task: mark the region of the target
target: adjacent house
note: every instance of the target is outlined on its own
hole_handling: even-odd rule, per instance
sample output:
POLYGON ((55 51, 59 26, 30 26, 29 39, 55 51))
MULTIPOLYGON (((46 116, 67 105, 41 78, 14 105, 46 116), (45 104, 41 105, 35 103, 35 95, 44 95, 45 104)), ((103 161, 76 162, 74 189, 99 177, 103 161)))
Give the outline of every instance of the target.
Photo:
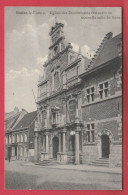
POLYGON ((5 140, 6 147, 11 153, 11 159, 16 160, 16 159, 19 160, 32 161, 34 157, 34 135, 35 121, 37 116, 37 112, 35 110, 34 112, 26 113, 19 122, 15 125, 13 129, 12 129, 7 133, 5 135, 5 140))
POLYGON ((8 151, 9 153, 11 149, 9 145, 7 145, 9 138, 9 136, 12 130, 24 116, 27 112, 25 109, 22 109, 20 112, 19 110, 16 106, 14 109, 14 110, 8 113, 5 113, 5 159, 9 158, 8 157, 8 151))

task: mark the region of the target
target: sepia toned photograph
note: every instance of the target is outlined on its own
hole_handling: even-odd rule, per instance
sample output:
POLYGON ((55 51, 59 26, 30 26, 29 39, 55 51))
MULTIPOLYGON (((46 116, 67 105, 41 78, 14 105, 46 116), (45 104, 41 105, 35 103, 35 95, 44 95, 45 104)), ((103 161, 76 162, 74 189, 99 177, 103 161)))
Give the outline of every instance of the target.
POLYGON ((122 64, 122 11, 121 7, 5 7, 5 114, 5 189, 36 190, 122 190, 122 64))

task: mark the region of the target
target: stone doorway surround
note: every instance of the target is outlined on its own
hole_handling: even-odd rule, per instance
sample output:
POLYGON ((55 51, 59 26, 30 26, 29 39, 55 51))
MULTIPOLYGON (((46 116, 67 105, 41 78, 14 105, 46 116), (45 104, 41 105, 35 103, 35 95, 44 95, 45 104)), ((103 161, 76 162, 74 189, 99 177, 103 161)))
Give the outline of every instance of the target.
POLYGON ((102 135, 101 137, 102 149, 102 158, 109 158, 110 148, 110 143, 108 135, 104 134, 106 135, 102 135))
POLYGON ((111 152, 110 147, 112 140, 113 136, 110 130, 104 130, 98 133, 96 138, 97 146, 98 150, 99 158, 103 158, 103 156, 102 153, 103 155, 102 150, 102 136, 104 135, 108 136, 109 142, 109 155, 111 152))
POLYGON ((41 161, 56 157, 54 155, 53 146, 54 148, 53 140, 56 136, 58 140, 58 147, 56 151, 57 155, 57 161, 63 164, 67 164, 68 162, 68 158, 67 151, 68 153, 67 140, 67 133, 71 133, 73 129, 74 135, 74 139, 75 137, 74 144, 75 144, 74 149, 75 149, 74 152, 75 164, 80 164, 81 158, 81 153, 80 138, 80 134, 82 130, 82 125, 79 121, 75 121, 72 125, 71 123, 72 128, 69 126, 64 126, 60 128, 62 129, 55 129, 55 131, 54 131, 50 129, 45 130, 44 133, 42 133, 38 131, 35 132, 35 143, 34 160, 36 161, 40 160, 41 161), (40 141, 41 135, 44 139, 42 148, 40 151, 40 141), (58 149, 58 153, 57 151, 58 149))
POLYGON ((59 145, 59 141, 57 136, 54 136, 52 140, 52 146, 53 154, 53 158, 57 158, 58 149, 59 145))

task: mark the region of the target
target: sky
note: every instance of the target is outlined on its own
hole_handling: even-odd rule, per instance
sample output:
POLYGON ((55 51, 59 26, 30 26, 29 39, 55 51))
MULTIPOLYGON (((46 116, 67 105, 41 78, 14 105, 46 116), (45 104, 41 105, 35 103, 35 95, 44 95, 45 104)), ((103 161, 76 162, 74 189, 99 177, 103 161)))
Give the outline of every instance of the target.
POLYGON ((121 13, 121 8, 93 8, 85 7, 83 8, 62 7, 7 7, 5 9, 5 112, 9 112, 13 110, 15 106, 21 110, 22 108, 27 110, 29 112, 36 110, 36 106, 34 96, 32 91, 33 89, 36 99, 37 95, 37 87, 39 76, 43 74, 43 65, 47 58, 48 52, 48 48, 50 44, 50 38, 49 34, 51 26, 55 25, 55 20, 64 24, 64 29, 66 40, 72 44, 74 51, 78 51, 80 45, 82 54, 89 58, 92 58, 97 48, 98 48, 106 33, 112 32, 114 36, 122 32, 121 13))

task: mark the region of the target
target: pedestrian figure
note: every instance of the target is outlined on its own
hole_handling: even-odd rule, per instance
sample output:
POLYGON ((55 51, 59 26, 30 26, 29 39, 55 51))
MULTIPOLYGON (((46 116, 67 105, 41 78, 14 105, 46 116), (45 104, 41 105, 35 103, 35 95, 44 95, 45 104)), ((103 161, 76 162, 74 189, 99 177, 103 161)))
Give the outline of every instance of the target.
POLYGON ((9 151, 8 155, 8 159, 10 164, 11 155, 9 151))

